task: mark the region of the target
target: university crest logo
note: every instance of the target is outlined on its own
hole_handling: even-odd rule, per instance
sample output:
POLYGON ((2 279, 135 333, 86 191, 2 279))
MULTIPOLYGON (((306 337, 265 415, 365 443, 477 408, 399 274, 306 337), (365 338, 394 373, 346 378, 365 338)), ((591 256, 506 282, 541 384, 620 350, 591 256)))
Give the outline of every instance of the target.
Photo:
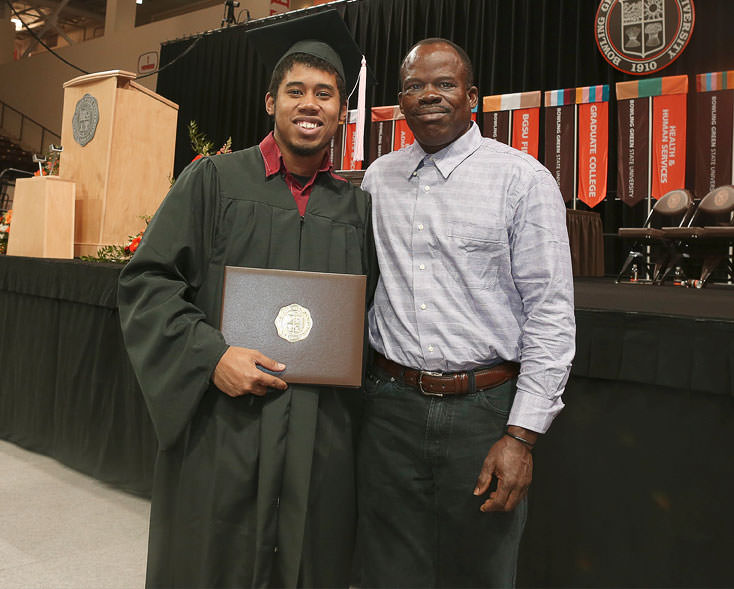
POLYGON ((87 93, 77 102, 72 120, 72 129, 74 139, 83 147, 87 145, 94 137, 99 120, 99 109, 97 99, 88 93, 87 93))
POLYGON ((677 59, 687 45, 692 34, 695 20, 695 12, 693 0, 602 0, 597 10, 595 22, 595 35, 598 47, 605 59, 614 67, 627 73, 641 75, 648 74, 661 70, 677 59))

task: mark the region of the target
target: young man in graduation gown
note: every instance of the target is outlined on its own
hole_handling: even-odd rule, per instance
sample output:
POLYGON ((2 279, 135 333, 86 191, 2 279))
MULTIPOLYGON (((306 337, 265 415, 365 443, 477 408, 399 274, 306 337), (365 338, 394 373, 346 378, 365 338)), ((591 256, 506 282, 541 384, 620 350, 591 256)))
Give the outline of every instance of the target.
MULTIPOLYGON (((376 281, 369 196, 332 173, 327 146, 346 112, 345 84, 355 79, 361 56, 350 37, 354 55, 347 57, 337 42, 301 41, 292 46, 275 66, 265 108, 274 119, 274 131, 256 147, 194 161, 181 174, 147 229, 141 245, 120 276, 119 305, 125 343, 160 440, 151 510, 147 587, 345 587, 349 584, 355 521, 353 445, 356 390, 290 384, 257 368, 279 371, 285 366, 255 350, 227 346, 218 328, 225 265, 369 275, 368 285, 376 281)), ((323 38, 318 26, 292 23, 286 31, 266 31, 259 36, 269 43, 286 43, 275 59, 301 34, 323 38)), ((340 19, 341 35, 349 34, 340 19)), ((324 27, 334 34, 333 22, 324 27)))

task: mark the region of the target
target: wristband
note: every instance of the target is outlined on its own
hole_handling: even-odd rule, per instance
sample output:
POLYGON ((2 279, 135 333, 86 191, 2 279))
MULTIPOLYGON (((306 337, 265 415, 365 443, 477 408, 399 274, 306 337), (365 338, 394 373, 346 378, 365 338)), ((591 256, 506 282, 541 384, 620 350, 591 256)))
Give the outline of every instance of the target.
POLYGON ((514 439, 520 442, 530 449, 531 450, 533 450, 534 446, 534 444, 520 436, 510 433, 506 428, 505 433, 505 435, 514 439))

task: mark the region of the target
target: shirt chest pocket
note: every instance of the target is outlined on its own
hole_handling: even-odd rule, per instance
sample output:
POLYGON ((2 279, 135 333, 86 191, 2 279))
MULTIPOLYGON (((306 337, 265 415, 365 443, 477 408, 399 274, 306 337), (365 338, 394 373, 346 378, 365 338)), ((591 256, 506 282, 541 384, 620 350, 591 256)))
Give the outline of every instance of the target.
POLYGON ((504 228, 483 226, 471 223, 452 222, 447 225, 445 238, 441 246, 441 260, 446 271, 461 288, 493 290, 497 287, 498 277, 502 271, 509 271, 509 250, 507 234, 504 228))

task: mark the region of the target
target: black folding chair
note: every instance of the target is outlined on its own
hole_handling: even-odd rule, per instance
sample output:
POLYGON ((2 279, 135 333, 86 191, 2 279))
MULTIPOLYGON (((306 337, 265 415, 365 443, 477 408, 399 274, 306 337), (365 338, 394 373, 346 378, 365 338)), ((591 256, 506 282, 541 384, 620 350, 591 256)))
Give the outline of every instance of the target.
POLYGON ((661 282, 665 280, 678 268, 682 269, 685 278, 689 284, 701 288, 708 282, 712 274, 721 263, 725 262, 730 277, 734 271, 729 249, 734 242, 734 186, 726 185, 717 188, 707 194, 701 201, 686 227, 663 227, 663 235, 674 243, 674 251, 669 260, 665 271, 661 277, 661 282), (697 279, 688 279, 695 274, 700 264, 697 279))
POLYGON ((692 195, 688 190, 680 189, 668 192, 655 203, 642 227, 636 228, 618 228, 618 234, 621 238, 634 240, 627 257, 617 277, 616 282, 620 282, 627 277, 631 282, 656 283, 665 268, 672 251, 672 243, 664 236, 662 226, 676 223, 680 226, 684 226, 690 219, 694 208, 692 195), (646 251, 649 246, 649 257, 646 251))

